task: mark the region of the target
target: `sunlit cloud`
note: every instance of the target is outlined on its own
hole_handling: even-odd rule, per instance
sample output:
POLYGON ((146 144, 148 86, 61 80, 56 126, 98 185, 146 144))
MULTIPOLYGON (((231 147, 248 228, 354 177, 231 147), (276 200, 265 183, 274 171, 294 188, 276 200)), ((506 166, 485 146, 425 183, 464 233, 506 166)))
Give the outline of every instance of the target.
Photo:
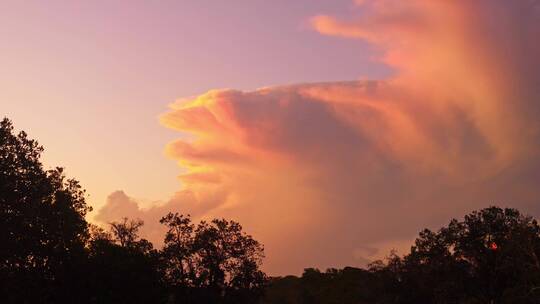
MULTIPOLYGON (((356 2, 362 15, 357 19, 347 20, 321 15, 311 19, 313 28, 321 34, 368 41, 381 52, 379 59, 396 70, 396 76, 383 81, 360 81, 306 84, 265 88, 253 91, 214 90, 200 96, 181 100, 171 105, 171 110, 161 117, 162 125, 187 135, 166 147, 166 154, 178 162, 183 171, 180 177, 182 188, 170 202, 145 210, 123 193, 113 194, 99 216, 103 221, 126 215, 145 219, 148 224, 170 210, 191 214, 198 218, 226 217, 237 220, 266 245, 267 255, 266 267, 272 273, 297 272, 308 266, 324 267, 362 264, 385 255, 392 245, 402 248, 424 226, 436 227, 467 211, 492 204, 510 205, 540 215, 537 203, 540 192, 536 184, 540 177, 539 151, 540 77, 540 13, 538 1, 434 1, 367 0, 356 2)), ((160 231, 151 223, 146 231, 160 231)), ((153 237, 160 233, 144 232, 153 237)))

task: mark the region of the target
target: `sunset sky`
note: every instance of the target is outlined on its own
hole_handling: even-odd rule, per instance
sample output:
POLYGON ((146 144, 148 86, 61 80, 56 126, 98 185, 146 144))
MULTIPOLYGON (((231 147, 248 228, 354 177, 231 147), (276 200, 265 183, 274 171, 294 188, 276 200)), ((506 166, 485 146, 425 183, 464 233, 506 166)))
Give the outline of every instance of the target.
POLYGON ((407 248, 422 227, 438 228, 457 215, 494 204, 519 208, 526 213, 540 217, 540 38, 540 2, 535 0, 489 0, 467 1, 425 0, 353 0, 115 1, 7 1, 0 2, 0 112, 45 146, 45 166, 66 166, 68 175, 79 179, 89 193, 88 203, 95 208, 89 218, 103 224, 125 216, 146 220, 143 235, 158 244, 163 231, 156 220, 169 211, 193 214, 196 219, 224 217, 236 220, 266 247, 265 269, 271 274, 299 273, 304 267, 325 267, 361 266, 396 249, 407 248))

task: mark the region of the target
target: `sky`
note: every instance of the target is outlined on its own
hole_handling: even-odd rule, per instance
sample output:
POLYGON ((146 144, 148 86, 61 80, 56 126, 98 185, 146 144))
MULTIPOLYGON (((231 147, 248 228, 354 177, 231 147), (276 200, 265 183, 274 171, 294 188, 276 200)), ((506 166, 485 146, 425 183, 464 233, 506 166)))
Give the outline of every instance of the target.
POLYGON ((299 273, 306 267, 362 266, 389 253, 391 249, 406 250, 422 227, 437 228, 470 211, 492 205, 515 207, 533 216, 540 216, 539 194, 540 112, 540 3, 535 0, 504 1, 500 0, 456 1, 435 0, 243 1, 80 2, 76 1, 28 2, 3 1, 0 5, 0 65, 0 106, 6 116, 46 147, 45 164, 66 166, 69 174, 79 179, 88 191, 93 221, 104 224, 126 216, 145 220, 142 235, 158 244, 164 229, 156 221, 169 211, 191 214, 196 220, 224 217, 239 221, 266 249, 265 269, 271 274, 299 273))
POLYGON ((265 86, 289 83, 383 77, 391 72, 388 68, 371 60, 368 44, 323 37, 310 30, 308 19, 322 10, 346 15, 353 5, 347 1, 288 1, 238 0, 232 5, 227 1, 161 1, 157 4, 146 1, 8 1, 0 1, 0 66, 0 107, 3 115, 10 117, 19 129, 24 129, 46 147, 45 159, 50 166, 63 165, 85 185, 90 195, 89 202, 96 207, 103 205, 109 193, 121 189, 140 199, 150 201, 166 199, 178 189, 178 168, 163 155, 164 145, 178 135, 160 126, 158 116, 167 110, 167 105, 179 98, 200 94, 214 88, 232 88, 250 90, 265 86))

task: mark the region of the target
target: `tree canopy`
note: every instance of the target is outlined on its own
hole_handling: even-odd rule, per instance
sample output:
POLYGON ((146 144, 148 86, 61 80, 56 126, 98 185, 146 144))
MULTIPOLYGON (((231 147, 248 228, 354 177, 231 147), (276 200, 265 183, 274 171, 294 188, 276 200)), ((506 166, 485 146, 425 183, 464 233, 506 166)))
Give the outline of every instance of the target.
POLYGON ((43 148, 23 131, 15 134, 12 122, 4 118, 0 123, 0 232, 0 302, 5 303, 254 303, 261 294, 266 278, 260 267, 263 256, 263 246, 244 232, 238 223, 222 219, 202 222, 195 226, 188 217, 172 214, 165 216, 162 221, 169 229, 165 239, 165 246, 162 250, 154 249, 152 243, 139 237, 138 233, 143 221, 125 218, 118 222, 112 222, 107 229, 89 224, 84 217, 92 209, 86 205, 85 192, 77 180, 66 178, 62 168, 46 170, 40 160, 43 148))
POLYGON ((0 264, 1 298, 10 299, 19 292, 26 295, 24 302, 33 303, 47 299, 57 299, 60 295, 54 292, 60 289, 67 288, 78 278, 73 278, 74 269, 84 254, 84 246, 88 236, 87 222, 84 217, 90 209, 85 202, 84 191, 76 180, 66 178, 61 167, 46 171, 39 159, 43 149, 37 142, 28 138, 25 132, 14 134, 13 124, 7 118, 0 121, 0 232, 0 264))
POLYGON ((463 221, 452 220, 449 225, 436 232, 428 230, 422 231, 411 250, 410 254, 400 259, 396 257, 394 262, 398 264, 397 276, 404 288, 411 291, 406 297, 412 300, 420 295, 427 301, 439 303, 459 303, 465 301, 473 301, 473 303, 536 303, 540 297, 540 260, 540 227, 535 219, 521 215, 516 209, 503 209, 496 207, 490 207, 465 216, 463 221))
POLYGON ((187 298, 191 298, 194 290, 204 295, 205 301, 216 303, 251 303, 260 296, 266 282, 266 275, 259 269, 264 255, 262 246, 250 236, 242 232, 242 227, 238 223, 221 219, 215 219, 210 222, 201 221, 197 226, 191 223, 190 217, 170 213, 161 219, 161 223, 165 224, 168 228, 165 238, 165 245, 162 251, 165 268, 165 278, 173 289, 177 301, 186 302, 187 298))
POLYGON ((315 269, 307 269, 300 278, 295 277, 273 278, 262 303, 411 303, 460 303, 481 304, 514 303, 527 304, 540 303, 540 228, 536 220, 514 209, 494 207, 489 207, 466 215, 462 221, 454 219, 446 226, 435 232, 428 229, 421 231, 409 253, 402 257, 391 254, 386 261, 375 261, 367 270, 348 268, 341 270, 330 269, 326 273, 315 269))

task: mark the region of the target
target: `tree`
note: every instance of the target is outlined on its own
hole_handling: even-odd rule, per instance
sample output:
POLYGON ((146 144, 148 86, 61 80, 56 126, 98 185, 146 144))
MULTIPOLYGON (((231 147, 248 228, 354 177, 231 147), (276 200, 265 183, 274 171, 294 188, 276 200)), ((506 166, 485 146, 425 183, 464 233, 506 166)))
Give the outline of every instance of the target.
POLYGON ((535 219, 521 215, 516 209, 503 209, 496 207, 490 207, 465 216, 464 221, 452 220, 449 225, 436 232, 425 230, 421 232, 409 254, 402 258, 395 258, 393 271, 400 284, 400 303, 484 303, 488 304, 501 303, 540 303, 540 294, 537 290, 540 285, 540 228, 535 219))
POLYGON ((164 269, 163 270, 164 278, 168 285, 175 291, 176 297, 185 297, 189 290, 196 285, 196 277, 194 255, 194 227, 189 216, 186 216, 170 213, 160 220, 160 223, 167 226, 168 230, 165 236, 164 245, 161 251, 164 269))
POLYGON ((88 235, 88 231, 85 216, 90 209, 85 202, 85 192, 76 180, 66 178, 61 167, 46 171, 40 161, 43 149, 37 142, 28 138, 25 132, 14 133, 13 125, 7 118, 0 121, 0 232, 0 286, 0 291, 3 302, 32 303, 38 301, 60 302, 70 297, 69 293, 70 287, 77 279, 74 275, 78 264, 84 255, 84 245, 88 235))
POLYGON ((464 264, 470 276, 470 294, 480 302, 489 303, 539 303, 540 294, 535 291, 536 287, 540 286, 540 227, 535 219, 521 215, 519 211, 512 209, 502 209, 495 206, 468 214, 462 222, 453 220, 447 229, 440 232, 445 235, 448 244, 453 247, 453 255, 457 263, 464 264))
POLYGON ((503 209, 496 207, 490 207, 482 210, 473 212, 460 221, 454 219, 446 226, 435 232, 428 229, 421 231, 409 253, 402 257, 392 252, 385 261, 375 261, 365 270, 347 267, 341 270, 332 269, 322 272, 317 269, 306 269, 301 277, 273 278, 261 303, 311 303, 329 304, 340 303, 402 304, 428 303, 433 304, 540 304, 540 227, 534 218, 522 215, 516 209, 503 209))
POLYGON ((123 218, 121 222, 114 222, 110 223, 110 228, 112 236, 114 241, 122 247, 127 248, 134 248, 138 249, 143 252, 149 252, 153 249, 153 245, 149 241, 145 239, 139 239, 138 232, 140 227, 144 226, 144 222, 141 220, 128 220, 128 218, 123 218))
POLYGON ((241 226, 236 222, 218 219, 208 222, 202 221, 195 227, 191 222, 190 217, 171 213, 160 220, 168 227, 162 255, 166 263, 165 271, 167 280, 175 292, 176 301, 187 298, 196 298, 203 302, 222 303, 254 303, 260 296, 267 280, 266 275, 259 269, 264 255, 262 246, 250 236, 244 233, 241 226))
POLYGON ((303 303, 318 304, 362 304, 385 303, 379 301, 386 291, 381 288, 378 278, 370 271, 362 269, 350 267, 346 267, 343 269, 329 269, 325 272, 312 268, 305 269, 301 277, 290 276, 272 279, 270 284, 261 303, 264 304, 299 304, 303 303))
POLYGON ((138 231, 144 222, 125 218, 121 221, 111 223, 109 232, 88 224, 84 216, 91 210, 85 203, 85 192, 76 180, 66 178, 62 167, 46 171, 40 161, 43 148, 23 132, 15 134, 12 124, 7 118, 0 122, 0 232, 0 303, 162 303, 167 301, 163 287, 164 283, 172 294, 181 296, 169 300, 196 303, 254 303, 261 293, 267 278, 259 268, 263 257, 263 247, 250 236, 244 233, 239 223, 223 220, 214 220, 210 223, 202 222, 195 227, 189 218, 170 213, 161 221, 169 227, 163 251, 157 251, 149 241, 139 238, 138 231), (190 292, 176 292, 182 287, 190 292))
POLYGON ((120 222, 111 222, 109 232, 99 228, 94 227, 91 239, 88 246, 88 259, 87 266, 88 272, 85 276, 89 292, 87 296, 89 303, 163 303, 164 301, 159 262, 159 255, 150 242, 144 239, 140 239, 137 233, 143 222, 139 220, 129 220, 125 218, 120 222))

